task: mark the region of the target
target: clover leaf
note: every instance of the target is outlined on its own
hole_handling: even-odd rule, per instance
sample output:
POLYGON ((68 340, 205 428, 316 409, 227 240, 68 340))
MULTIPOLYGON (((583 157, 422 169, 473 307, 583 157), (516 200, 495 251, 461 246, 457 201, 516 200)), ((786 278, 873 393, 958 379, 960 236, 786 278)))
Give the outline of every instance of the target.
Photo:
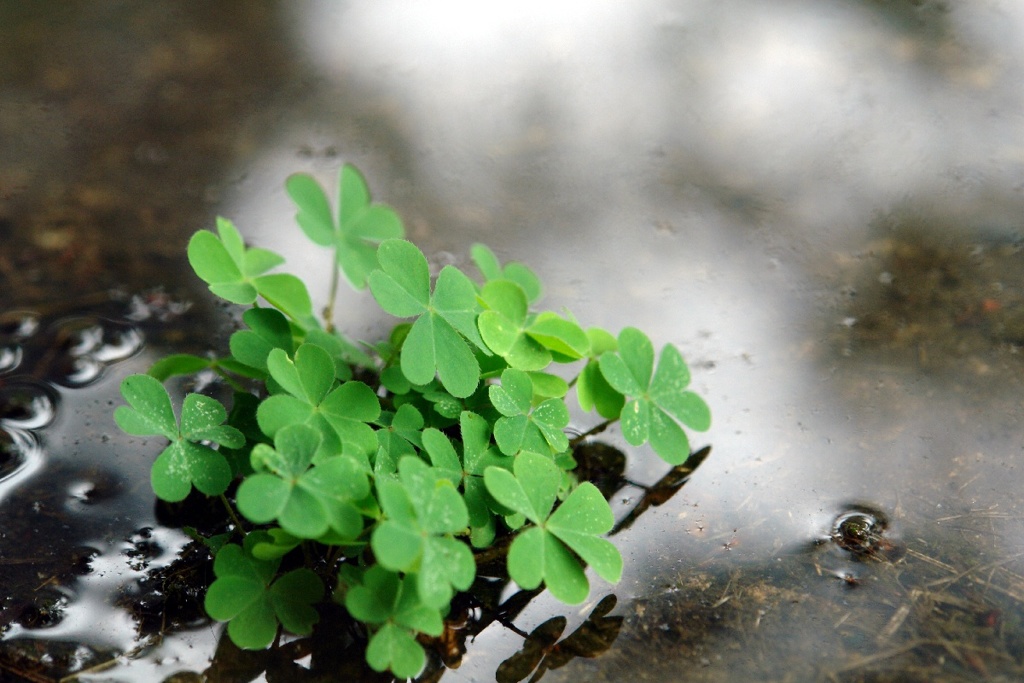
POLYGON ((390 570, 415 573, 418 594, 425 605, 440 608, 448 604, 455 589, 464 590, 470 586, 475 576, 475 565, 471 551, 465 544, 454 538, 452 534, 464 532, 468 526, 468 514, 464 501, 451 482, 416 456, 406 456, 400 460, 397 480, 393 478, 377 479, 377 495, 386 518, 371 535, 371 547, 379 563, 390 570))
POLYGON ((330 331, 314 328, 307 331, 303 341, 325 348, 335 361, 335 377, 343 381, 353 378, 352 366, 357 365, 367 368, 372 368, 376 365, 374 359, 355 343, 340 334, 337 330, 330 331))
POLYGON ((553 359, 559 362, 572 362, 586 356, 590 348, 590 342, 586 333, 576 322, 562 317, 552 312, 543 312, 538 315, 526 330, 526 334, 551 352, 553 359))
POLYGON ((542 313, 531 318, 528 311, 529 303, 527 294, 519 284, 507 279, 491 279, 481 289, 480 298, 487 309, 479 315, 478 324, 482 339, 493 352, 506 360, 509 366, 528 371, 542 370, 553 360, 561 362, 572 362, 587 355, 591 344, 587 335, 577 323, 550 312, 542 313))
POLYGON ((424 650, 414 637, 417 632, 436 637, 442 634, 444 627, 440 609, 422 603, 410 576, 404 579, 378 564, 366 570, 360 583, 349 588, 344 597, 345 607, 354 618, 367 624, 378 627, 370 640, 366 654, 367 662, 377 671, 391 670, 398 678, 412 678, 419 674, 426 662, 424 650))
POLYGON ((253 531, 246 538, 244 547, 234 544, 225 544, 217 554, 214 563, 215 580, 209 587, 204 602, 207 613, 215 620, 228 622, 228 634, 236 645, 245 649, 259 649, 267 647, 275 637, 279 623, 291 632, 301 635, 310 633, 319 616, 312 605, 322 599, 324 591, 323 584, 314 572, 305 568, 296 569, 274 579, 280 560, 258 560, 252 554, 252 547, 259 542, 265 542, 268 535, 253 531))
POLYGON ((533 525, 519 532, 509 550, 507 564, 510 576, 522 588, 528 590, 535 588, 543 581, 554 597, 568 604, 577 604, 585 600, 589 592, 589 584, 582 568, 572 553, 576 554, 591 566, 599 576, 614 584, 621 578, 622 559, 616 547, 601 536, 611 530, 614 520, 607 502, 596 487, 588 482, 581 483, 552 514, 551 510, 557 496, 561 480, 561 472, 551 459, 542 455, 525 451, 516 458, 512 472, 494 466, 485 470, 485 483, 489 491, 499 503, 525 516, 533 525))
POLYGON ((511 468, 512 458, 502 456, 490 444, 491 426, 482 416, 464 410, 460 416, 461 445, 463 453, 461 460, 451 440, 441 431, 433 427, 422 430, 423 449, 437 473, 462 489, 468 515, 472 544, 477 547, 489 545, 494 539, 497 528, 490 508, 492 499, 487 493, 483 480, 483 472, 489 465, 511 468))
POLYGON ((421 436, 423 447, 434 469, 438 474, 451 482, 458 488, 462 483, 463 471, 462 464, 450 439, 439 429, 432 427, 424 429, 421 436))
POLYGON ((228 416, 225 407, 215 399, 198 394, 188 394, 182 404, 180 424, 177 420, 167 391, 158 380, 150 376, 137 374, 124 378, 120 391, 130 406, 119 406, 113 415, 120 428, 127 433, 135 435, 162 435, 171 442, 157 458, 151 470, 151 486, 158 497, 169 502, 176 502, 185 499, 193 486, 206 495, 219 495, 225 491, 232 477, 231 468, 224 455, 200 442, 209 442, 232 448, 240 448, 245 442, 244 436, 236 428, 222 424, 228 416))
POLYGON ((403 444, 400 448, 405 455, 416 452, 411 447, 421 448, 421 435, 425 422, 421 413, 413 404, 401 404, 395 413, 383 412, 378 421, 382 428, 377 431, 378 440, 389 445, 397 441, 403 444))
POLYGON ((704 431, 710 427, 710 411, 706 403, 695 393, 686 389, 690 381, 690 373, 679 351, 672 344, 665 344, 655 372, 654 367, 654 348, 649 338, 637 328, 627 327, 621 331, 618 340, 618 351, 602 354, 599 363, 601 373, 614 389, 632 399, 623 406, 620 414, 622 433, 628 443, 638 446, 650 441, 653 450, 668 463, 674 465, 681 464, 690 454, 689 440, 678 422, 698 431, 704 431))
POLYGON ((271 378, 281 386, 285 392, 268 397, 259 406, 257 417, 261 429, 272 439, 282 427, 292 424, 306 424, 318 429, 323 440, 313 462, 340 453, 353 455, 362 461, 377 450, 377 438, 373 430, 367 423, 377 419, 380 414, 380 403, 373 391, 363 382, 347 381, 335 387, 335 363, 328 352, 315 344, 305 343, 298 347, 292 360, 281 348, 272 349, 267 356, 267 365, 271 378))
POLYGON ((529 372, 533 387, 534 400, 550 398, 562 398, 569 392, 569 384, 561 377, 549 373, 539 372, 529 372))
POLYGON ((494 424, 494 437, 499 448, 505 455, 514 455, 522 450, 555 454, 565 451, 569 445, 568 439, 563 430, 569 425, 570 416, 563 400, 554 398, 543 401, 535 408, 531 408, 534 394, 532 378, 526 373, 510 367, 501 374, 501 384, 489 386, 489 396, 492 403, 502 416, 494 424))
POLYGON ((251 550, 253 557, 259 560, 275 560, 281 558, 303 543, 303 539, 294 536, 280 528, 271 528, 266 530, 266 535, 252 545, 251 550))
POLYGON ((604 353, 617 350, 617 340, 612 334, 600 328, 593 327, 587 329, 586 333, 590 342, 590 353, 587 363, 577 378, 576 387, 577 396, 580 407, 587 412, 596 409, 598 414, 609 420, 619 417, 625 402, 624 396, 613 388, 604 377, 600 368, 599 359, 604 353))
POLYGON ((318 326, 312 315, 311 301, 304 283, 295 276, 288 274, 264 274, 269 270, 283 263, 284 259, 276 253, 263 249, 246 247, 240 233, 231 221, 217 217, 217 235, 207 230, 200 230, 190 239, 187 250, 189 262, 197 275, 207 283, 214 294, 232 303, 251 304, 260 296, 293 319, 311 327, 318 326))
POLYGON ((286 190, 299 209, 296 219, 303 232, 316 244, 335 248, 337 262, 349 283, 356 289, 362 289, 366 286, 368 274, 378 267, 376 255, 377 245, 385 239, 403 237, 404 231, 400 217, 390 206, 380 203, 371 203, 369 189, 363 176, 353 165, 344 164, 339 175, 339 208, 336 220, 332 214, 329 202, 320 184, 309 174, 294 174, 286 180, 286 190))
POLYGON ((421 412, 411 404, 407 403, 400 406, 394 414, 387 411, 382 412, 377 422, 382 427, 376 431, 379 447, 373 464, 375 477, 394 474, 397 470, 398 462, 404 455, 414 455, 422 445, 421 433, 425 424, 421 412))
POLYGON ((412 243, 402 240, 388 240, 381 243, 377 253, 380 269, 369 274, 369 285, 374 297, 385 311, 399 317, 417 317, 402 345, 400 366, 404 375, 414 384, 425 385, 437 375, 445 389, 455 397, 463 398, 472 394, 479 382, 480 368, 467 339, 480 349, 487 349, 476 327, 478 309, 476 287, 470 279, 453 266, 444 266, 431 293, 429 267, 424 254, 412 243))
POLYGON ((463 411, 460 416, 460 432, 462 443, 462 481, 463 497, 466 504, 471 531, 470 540, 475 547, 486 547, 492 543, 496 534, 495 520, 490 508, 492 499, 487 492, 484 480, 484 472, 489 467, 494 466, 510 469, 514 459, 500 455, 497 449, 491 445, 491 427, 489 422, 478 414, 468 411, 463 411))
POLYGON ((552 360, 551 353, 539 342, 526 334, 528 308, 529 304, 526 293, 517 283, 504 279, 495 279, 486 283, 481 291, 480 297, 488 309, 479 314, 478 325, 482 339, 493 352, 506 360, 511 367, 527 371, 544 369, 552 360))
POLYGON ((290 354, 294 351, 295 347, 289 323, 283 314, 272 308, 252 308, 243 313, 242 320, 249 329, 236 331, 229 339, 229 346, 232 356, 239 361, 264 373, 267 372, 267 357, 272 349, 279 348, 290 354))
POLYGON ((215 366, 215 362, 209 358, 184 353, 166 356, 158 360, 147 370, 147 374, 161 382, 172 376, 193 374, 215 366))
POLYGON ((472 259, 487 282, 500 279, 509 280, 519 285, 525 294, 529 303, 536 303, 542 296, 543 292, 541 282, 535 273, 527 266, 519 262, 511 262, 502 267, 494 252, 484 244, 476 243, 471 246, 470 253, 472 259))
POLYGON ((244 480, 237 492, 238 509, 253 522, 260 524, 276 520, 284 531, 298 538, 317 538, 332 529, 344 538, 355 538, 362 529, 362 517, 353 503, 369 494, 370 490, 364 466, 351 456, 339 455, 324 459, 317 466, 311 463, 321 441, 320 433, 312 427, 302 424, 293 424, 280 429, 274 437, 274 449, 265 444, 257 444, 250 455, 255 473, 244 480))

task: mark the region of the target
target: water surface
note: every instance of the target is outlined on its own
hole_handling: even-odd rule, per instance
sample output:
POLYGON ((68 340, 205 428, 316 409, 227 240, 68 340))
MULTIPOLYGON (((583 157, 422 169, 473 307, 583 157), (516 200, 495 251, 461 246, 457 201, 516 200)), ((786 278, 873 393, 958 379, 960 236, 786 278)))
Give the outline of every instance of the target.
MULTIPOLYGON (((12 442, 30 433, 34 445, 0 493, 5 519, 20 520, 0 541, 7 613, 23 615, 43 583, 57 623, 14 623, 5 639, 86 644, 106 655, 133 652, 95 680, 143 680, 206 667, 217 640, 209 626, 143 651, 125 612, 110 604, 139 577, 127 560, 153 532, 149 565, 168 561, 184 541, 157 525, 145 472, 159 445, 119 436, 110 418, 118 380, 168 350, 201 350, 221 344, 230 312, 213 307, 182 258, 187 237, 219 214, 231 217, 251 242, 283 252, 322 304, 327 290, 328 258, 297 239, 282 181, 292 171, 311 171, 327 182, 345 160, 361 166, 377 194, 404 215, 410 236, 438 263, 467 263, 466 244, 484 240, 504 258, 528 261, 548 284, 547 303, 611 330, 632 324, 682 349, 716 422, 694 445, 712 444, 712 453, 678 494, 614 538, 628 562, 619 586, 596 585, 591 603, 568 610, 540 597, 514 623, 526 634, 558 613, 571 634, 612 591, 622 626, 600 657, 546 658, 545 680, 648 678, 674 680, 975 680, 980 676, 1015 678, 1024 662, 1024 584, 1019 507, 1024 309, 1021 244, 1023 10, 1012 2, 746 2, 522 3, 493 10, 453 0, 420 7, 397 2, 353 3, 79 6, 72 10, 1 6, 0 269, 7 311, 26 311, 43 325, 0 355, 4 387, 25 381, 56 407, 42 425, 4 427, 12 442), (79 317, 142 332, 146 348, 108 360, 88 382, 63 382, 47 349, 79 317), (883 546, 864 556, 830 541, 836 519, 852 510, 872 510, 885 518, 883 546), (135 296, 158 312, 170 302, 191 302, 191 308, 140 320, 135 296), (104 614, 111 627, 92 640, 76 614, 104 614), (45 522, 47 506, 74 512, 45 522)), ((497 624, 481 633, 449 680, 486 680, 524 645, 522 636, 497 624)), ((371 338, 389 325, 364 294, 345 300, 338 323, 354 335, 371 338)), ((653 484, 667 468, 647 449, 630 449, 629 478, 653 484)), ((73 670, 97 664, 104 656, 76 650, 61 660, 73 670)), ((627 487, 612 502, 624 516, 643 491, 627 487)))

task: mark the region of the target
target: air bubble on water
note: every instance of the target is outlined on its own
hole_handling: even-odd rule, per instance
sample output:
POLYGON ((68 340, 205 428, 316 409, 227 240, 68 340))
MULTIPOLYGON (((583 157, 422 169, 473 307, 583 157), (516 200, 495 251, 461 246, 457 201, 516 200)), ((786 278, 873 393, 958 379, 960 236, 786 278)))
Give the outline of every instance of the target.
POLYGON ((80 356, 90 353, 102 343, 103 335, 103 328, 98 324, 89 324, 76 330, 73 327, 67 337, 68 343, 67 353, 73 356, 80 356))
POLYGON ((54 325, 54 336, 67 354, 73 356, 93 355, 106 362, 122 359, 135 353, 141 345, 141 333, 131 324, 89 316, 80 316, 61 320, 54 325))
POLYGON ((90 504, 94 500, 96 491, 95 486, 92 482, 86 481, 79 481, 71 483, 68 487, 68 493, 69 497, 78 502, 84 504, 90 504))
POLYGON ((23 351, 21 347, 17 345, 0 347, 0 374, 8 372, 19 366, 23 357, 23 351))
POLYGON ((102 374, 104 367, 102 363, 91 356, 80 356, 67 359, 60 369, 59 375, 54 378, 57 383, 70 388, 79 388, 95 382, 102 374))
POLYGON ((140 331, 133 326, 108 321, 104 321, 104 328, 100 344, 92 350, 91 356, 102 363, 112 363, 126 359, 137 353, 143 346, 143 337, 140 331))
POLYGON ((41 467, 43 459, 43 451, 36 436, 30 431, 17 428, 0 426, 0 501, 13 490, 25 479, 30 476, 41 467))
POLYGON ((34 313, 26 311, 7 311, 0 314, 0 340, 12 342, 22 341, 33 335, 38 329, 40 321, 39 316, 34 313))
POLYGON ((144 339, 141 331, 132 324, 91 317, 77 317, 63 320, 56 325, 56 337, 63 354, 54 373, 56 383, 69 387, 76 388, 93 383, 102 375, 105 366, 129 358, 142 349, 144 339))
POLYGON ((28 430, 39 429, 51 423, 56 416, 57 394, 46 384, 32 380, 15 380, 0 385, 0 427, 13 428, 28 430))

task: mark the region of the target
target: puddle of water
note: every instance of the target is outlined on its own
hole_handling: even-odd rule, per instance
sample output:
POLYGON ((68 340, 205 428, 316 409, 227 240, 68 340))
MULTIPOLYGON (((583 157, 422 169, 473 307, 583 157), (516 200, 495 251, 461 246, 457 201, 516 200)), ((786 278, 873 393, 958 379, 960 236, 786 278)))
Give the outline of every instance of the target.
MULTIPOLYGON (((282 179, 300 169, 329 180, 343 160, 361 165, 375 190, 405 216, 410 235, 438 262, 467 262, 462 245, 479 240, 536 268, 548 285, 547 302, 611 330, 631 324, 681 348, 714 412, 710 454, 680 490, 614 537, 627 560, 624 581, 613 589, 598 582, 591 603, 570 611, 540 597, 517 612, 511 628, 495 622, 476 635, 451 681, 504 677, 542 671, 545 680, 918 680, 1013 679, 1024 666, 1024 515, 1019 507, 1024 282, 1021 275, 1023 10, 1015 2, 842 2, 565 4, 554 10, 521 4, 493 11, 453 0, 423 9, 397 2, 249 6, 226 3, 192 13, 148 8, 2 9, 0 100, 0 278, 9 297, 0 324, 0 501, 7 521, 0 545, 6 640, 30 638, 42 645, 54 671, 81 670, 128 651, 120 665, 82 680, 159 680, 178 670, 203 671, 217 644, 206 627, 157 643, 140 640, 112 593, 137 590, 144 570, 163 567, 185 542, 156 521, 147 467, 158 445, 118 435, 110 418, 118 381, 166 350, 204 350, 225 318, 188 276, 183 244, 216 214, 231 216, 251 241, 284 253, 324 302, 328 261, 295 238, 282 179), (97 615, 112 629, 87 639, 87 618, 97 615)), ((341 324, 357 336, 372 337, 388 326, 366 296, 352 296, 341 324)), ((668 469, 646 449, 628 449, 627 480, 654 485, 668 469)), ((643 488, 627 485, 611 499, 620 519, 644 498, 643 488)))

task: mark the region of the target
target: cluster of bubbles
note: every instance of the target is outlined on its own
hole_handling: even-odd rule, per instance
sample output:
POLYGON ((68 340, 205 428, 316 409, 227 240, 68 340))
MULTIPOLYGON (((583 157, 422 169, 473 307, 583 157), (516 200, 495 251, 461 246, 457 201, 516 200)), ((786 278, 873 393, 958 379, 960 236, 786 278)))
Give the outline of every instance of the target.
POLYGON ((0 500, 20 481, 33 473, 42 463, 43 451, 40 432, 56 419, 61 391, 81 388, 96 382, 110 365, 126 359, 138 352, 143 345, 143 334, 134 324, 95 316, 76 316, 47 321, 40 315, 27 311, 12 311, 0 314, 0 500))

